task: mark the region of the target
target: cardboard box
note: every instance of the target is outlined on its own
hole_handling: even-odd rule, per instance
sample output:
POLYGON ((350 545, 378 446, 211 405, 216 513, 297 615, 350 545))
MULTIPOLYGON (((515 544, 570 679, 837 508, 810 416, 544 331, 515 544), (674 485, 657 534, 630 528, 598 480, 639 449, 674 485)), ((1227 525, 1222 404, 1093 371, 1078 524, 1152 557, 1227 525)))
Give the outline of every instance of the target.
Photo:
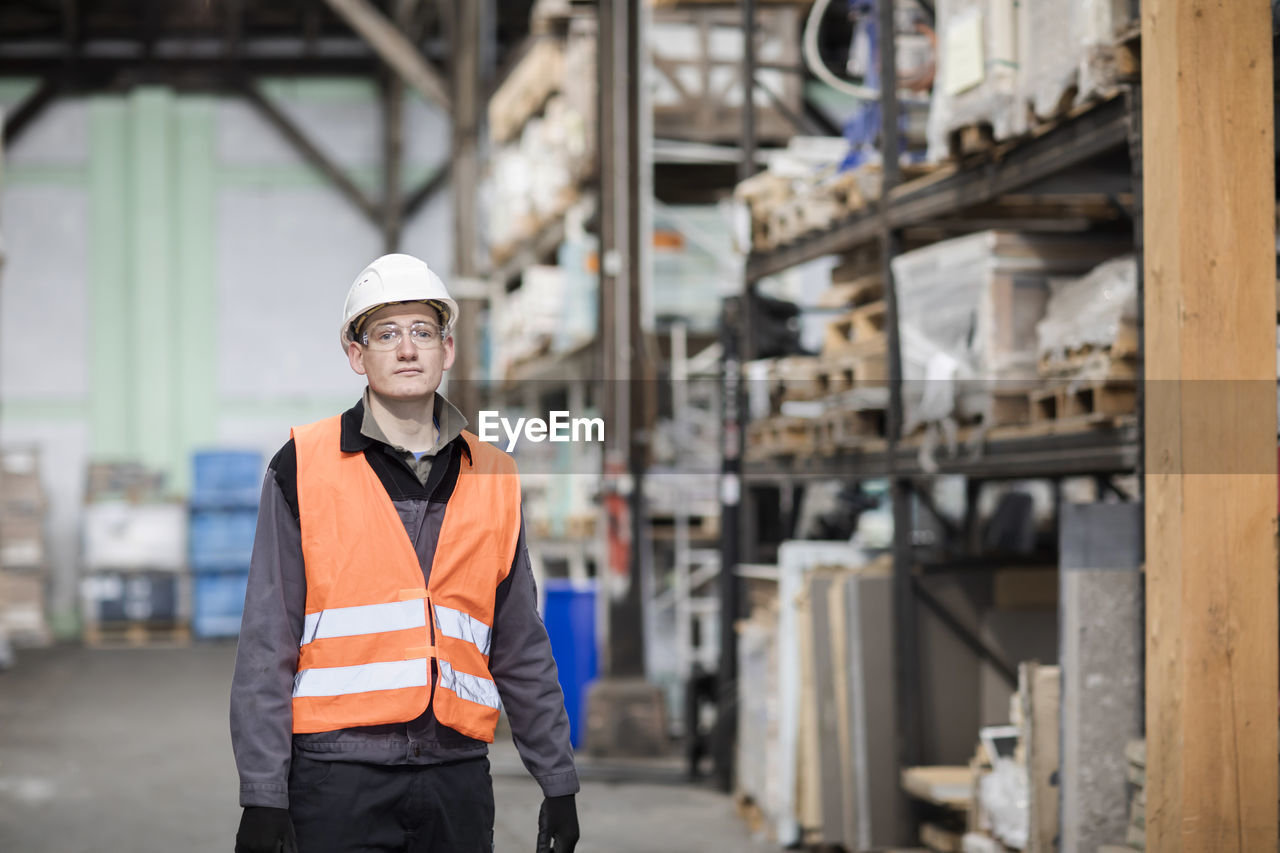
POLYGON ((45 565, 46 557, 43 514, 31 514, 13 515, 5 514, 0 517, 0 568, 9 569, 36 569, 45 565))
POLYGON ((0 571, 0 629, 6 633, 15 647, 43 646, 52 643, 52 635, 47 623, 45 613, 44 576, 4 571, 0 571))

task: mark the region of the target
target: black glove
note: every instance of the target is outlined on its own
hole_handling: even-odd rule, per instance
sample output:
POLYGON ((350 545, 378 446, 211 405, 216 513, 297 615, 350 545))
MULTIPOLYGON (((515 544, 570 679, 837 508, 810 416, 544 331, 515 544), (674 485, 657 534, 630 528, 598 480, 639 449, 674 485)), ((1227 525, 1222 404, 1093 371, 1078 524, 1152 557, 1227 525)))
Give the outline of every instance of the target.
POLYGON ((536 853, 573 853, 579 838, 579 829, 575 801, 575 795, 544 798, 539 815, 536 853))
POLYGON ((288 810, 279 807, 244 807, 233 853, 298 853, 296 838, 288 810))

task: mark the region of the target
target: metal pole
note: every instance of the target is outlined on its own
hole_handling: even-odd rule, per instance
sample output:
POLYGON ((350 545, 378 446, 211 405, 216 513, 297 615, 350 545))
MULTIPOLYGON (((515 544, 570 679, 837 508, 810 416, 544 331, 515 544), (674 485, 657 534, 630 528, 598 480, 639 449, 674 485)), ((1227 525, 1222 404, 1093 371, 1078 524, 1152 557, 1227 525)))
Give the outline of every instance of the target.
POLYGON ((756 58, 755 53, 755 0, 742 0, 743 56, 742 84, 743 90, 742 119, 743 132, 742 149, 742 158, 739 168, 739 179, 745 179, 755 174, 756 144, 756 129, 754 95, 755 89, 756 58))
MULTIPOLYGON (((716 781, 721 790, 731 791, 733 783, 733 751, 736 738, 737 708, 737 640, 735 624, 740 615, 737 567, 741 560, 741 516, 744 487, 742 476, 743 429, 745 421, 742 382, 742 357, 749 348, 750 330, 748 320, 754 281, 744 281, 744 296, 725 299, 721 324, 722 363, 721 392, 721 566, 718 588, 720 604, 720 640, 717 700, 717 723, 713 739, 713 755, 716 781)), ((754 105, 755 53, 755 0, 742 0, 743 53, 742 76, 742 157, 739 163, 739 179, 744 180, 755 174, 756 130, 754 105)))
MULTIPOLYGON (((891 262, 900 247, 900 235, 890 227, 890 192, 899 180, 899 142, 894 0, 877 0, 881 122, 881 144, 883 179, 880 207, 882 267, 887 316, 890 406, 888 427, 890 471, 897 467, 897 450, 903 431, 903 376, 898 304, 891 262)), ((911 539, 913 523, 912 494, 909 480, 895 472, 890 481, 894 523, 893 553, 896 699, 898 707, 898 756, 901 768, 920 764, 922 738, 915 591, 912 581, 914 562, 911 539)), ((898 796, 900 841, 914 834, 906 797, 898 796)))

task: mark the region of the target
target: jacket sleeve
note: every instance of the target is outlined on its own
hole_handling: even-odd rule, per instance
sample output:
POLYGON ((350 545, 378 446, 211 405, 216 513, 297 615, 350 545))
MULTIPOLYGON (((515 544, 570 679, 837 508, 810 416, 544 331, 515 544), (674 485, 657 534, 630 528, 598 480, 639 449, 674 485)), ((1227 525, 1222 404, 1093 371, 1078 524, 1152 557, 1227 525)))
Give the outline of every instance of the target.
MULTIPOLYGON (((263 486, 231 691, 230 718, 231 738, 240 781, 240 805, 286 808, 288 804, 288 780, 292 742, 292 687, 296 670, 305 608, 306 588, 299 523, 281 485, 282 474, 277 467, 280 457, 293 448, 290 443, 272 463, 263 486)), ((283 476, 297 477, 293 465, 283 476)), ((292 482, 284 487, 297 489, 292 482)))
POLYGON ((489 665, 510 723, 515 744, 526 767, 548 797, 578 793, 579 783, 570 742, 569 723, 547 632, 537 609, 537 595, 526 544, 523 521, 510 573, 500 586, 496 604, 489 665))

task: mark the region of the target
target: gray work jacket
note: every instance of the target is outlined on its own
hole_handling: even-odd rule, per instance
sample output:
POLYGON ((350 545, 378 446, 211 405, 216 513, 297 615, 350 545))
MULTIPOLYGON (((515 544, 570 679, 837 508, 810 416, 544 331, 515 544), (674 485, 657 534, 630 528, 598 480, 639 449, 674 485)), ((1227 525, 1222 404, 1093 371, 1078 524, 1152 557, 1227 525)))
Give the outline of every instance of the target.
MULTIPOLYGON (((288 777, 294 748, 311 758, 384 764, 436 764, 487 755, 487 745, 438 723, 431 708, 411 722, 296 735, 292 734, 292 691, 304 618, 306 587, 297 505, 296 451, 291 439, 271 461, 264 481, 231 693, 231 737, 240 780, 240 805, 288 808, 288 777)), ((536 593, 521 519, 521 530, 510 572, 497 589, 489 665, 523 761, 547 797, 577 793, 579 785, 569 740, 569 724, 547 634, 536 608, 536 593)), ((361 434, 363 402, 342 415, 341 444, 343 452, 363 452, 389 494, 412 542, 427 580, 446 507, 456 481, 461 454, 470 453, 463 438, 457 437, 440 450, 424 485, 391 447, 361 434)))

